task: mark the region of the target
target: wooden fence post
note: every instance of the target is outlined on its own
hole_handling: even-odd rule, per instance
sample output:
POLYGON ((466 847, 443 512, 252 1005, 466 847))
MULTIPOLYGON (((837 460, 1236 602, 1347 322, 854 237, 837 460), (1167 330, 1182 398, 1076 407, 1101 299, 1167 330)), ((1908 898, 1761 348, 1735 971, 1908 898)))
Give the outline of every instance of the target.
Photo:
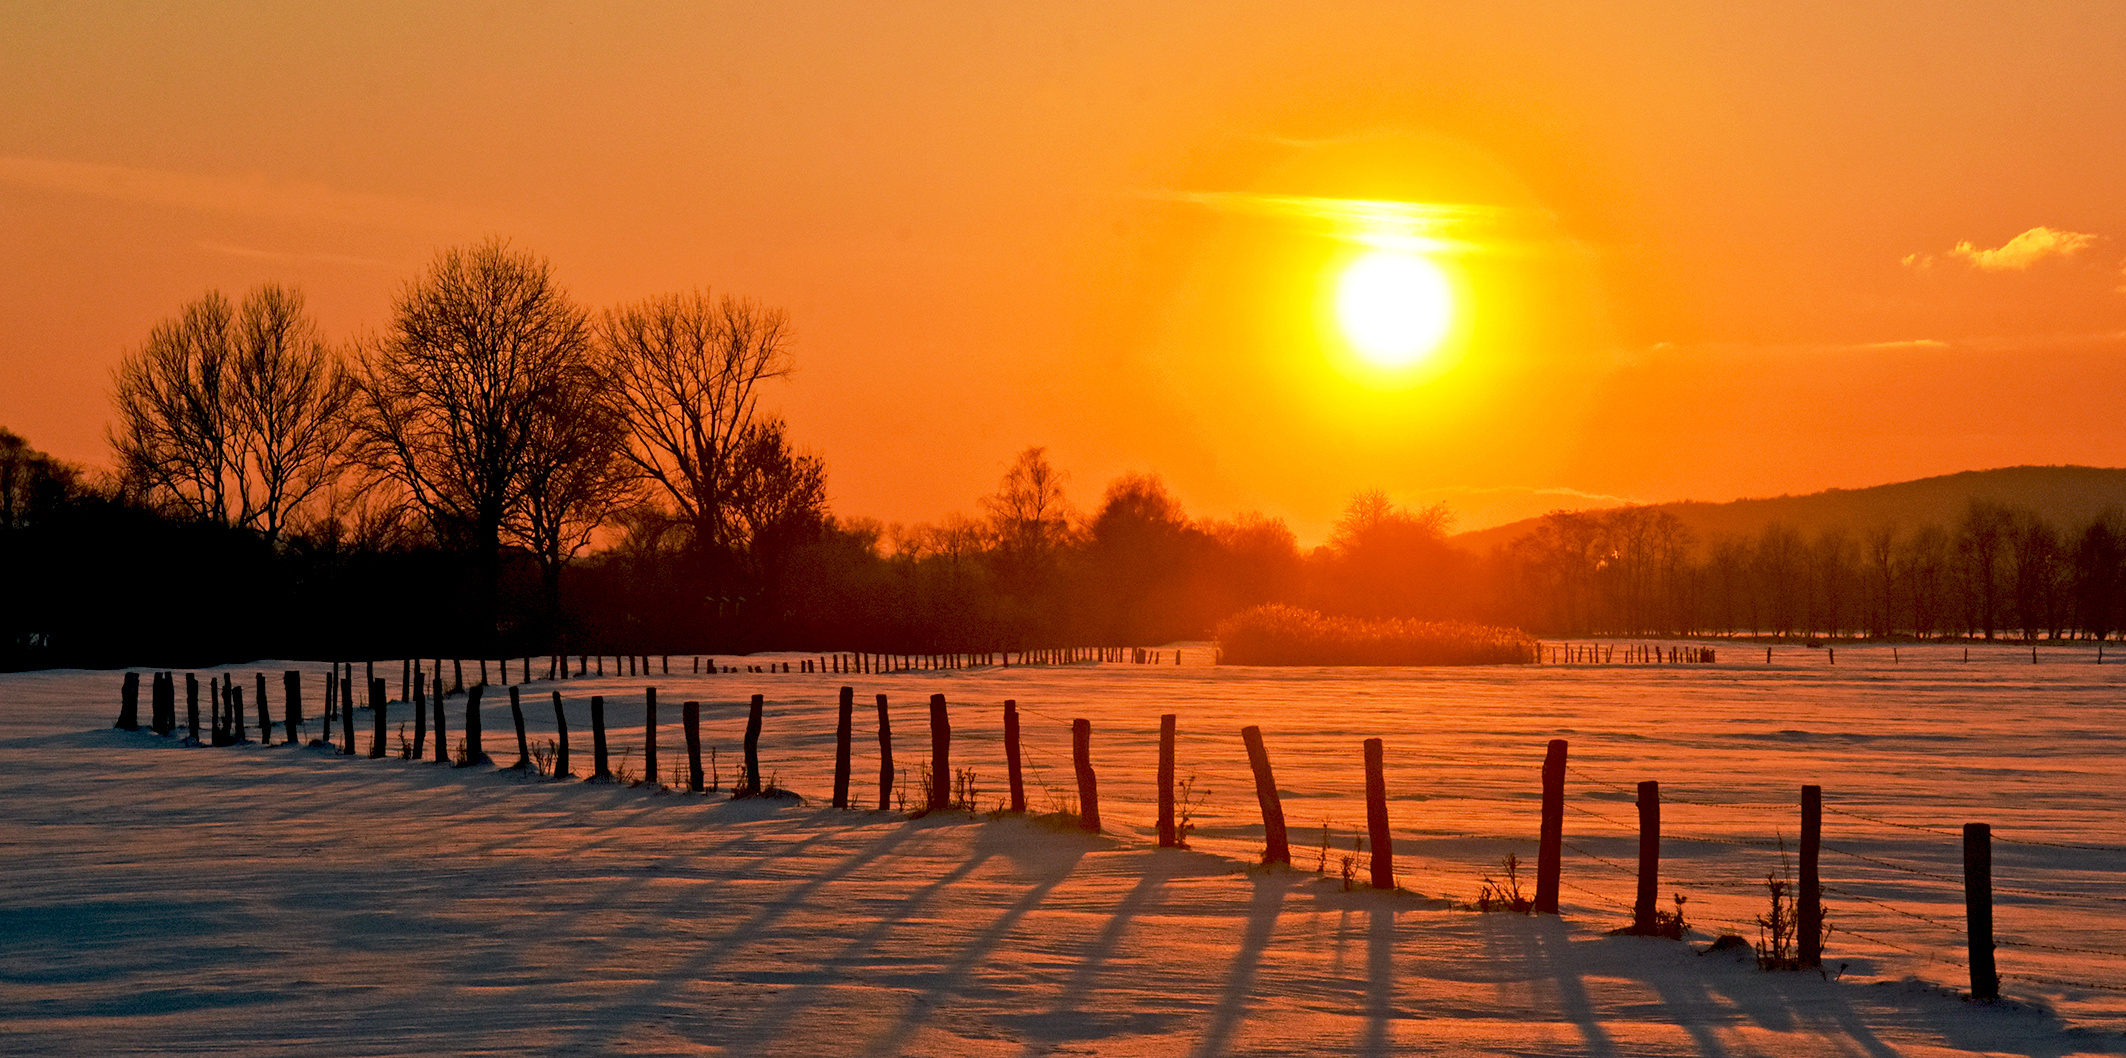
POLYGON ((482 698, 487 685, 484 681, 468 690, 466 703, 465 762, 467 766, 491 763, 484 751, 482 737, 483 728, 481 712, 482 698))
POLYGON ((1290 864, 1290 855, 1281 803, 1259 727, 1251 724, 1241 729, 1255 783, 1258 800, 1264 820, 1266 846, 1263 858, 1265 864, 1290 864))
POLYGON ((268 707, 266 678, 263 672, 255 672, 256 698, 260 731, 260 744, 271 745, 272 721, 268 707))
POLYGON ((853 714, 853 686, 842 686, 839 691, 836 736, 836 751, 833 792, 833 808, 847 809, 851 766, 853 714))
POLYGON ((200 723, 198 703, 199 689, 196 674, 188 672, 186 676, 186 693, 188 741, 194 744, 199 744, 200 723))
POLYGON ((434 694, 431 706, 433 715, 432 732, 435 741, 434 750, 434 761, 441 763, 449 763, 445 693, 441 664, 438 660, 433 690, 434 694))
POLYGON ((1008 790, 1010 809, 1013 813, 1022 814, 1026 811, 1020 740, 1020 723, 1016 700, 1005 700, 1003 721, 1008 790))
MULTIPOLYGON (((645 782, 651 786, 659 786, 657 743, 657 710, 656 687, 646 687, 644 760, 645 782)), ((647 656, 643 667, 647 669, 647 656)))
POLYGON ((137 731, 139 727, 138 718, 139 674, 128 670, 123 676, 121 691, 121 711, 113 728, 129 731, 137 731))
POLYGON ((372 709, 374 722, 371 749, 369 755, 370 759, 383 759, 386 754, 388 735, 388 726, 386 698, 388 691, 386 681, 380 678, 370 678, 370 704, 372 709))
POLYGON ((232 730, 232 743, 243 743, 248 741, 242 697, 242 688, 233 682, 233 674, 224 677, 224 686, 227 699, 227 709, 229 725, 232 730))
POLYGON ((950 769, 950 749, 951 731, 945 694, 931 695, 929 703, 931 736, 931 772, 927 811, 943 811, 950 807, 951 776, 950 769))
POLYGON ((1804 785, 1802 789, 1799 884, 1799 890, 1796 895, 1798 960, 1801 967, 1820 967, 1822 960, 1822 916, 1820 866, 1822 807, 1820 785, 1804 785))
POLYGON ((701 761, 699 716, 700 708, 698 701, 685 701, 682 708, 689 767, 688 789, 696 794, 704 791, 704 774, 701 761))
POLYGON ((286 737, 283 744, 294 744, 298 741, 303 721, 301 698, 301 674, 299 670, 285 670, 283 674, 284 692, 284 728, 286 737))
POLYGON ((556 750, 552 774, 554 778, 571 778, 569 731, 561 692, 556 690, 551 692, 556 721, 556 750))
POLYGON ((1963 830, 1963 850, 1968 956, 1971 991, 1973 999, 1993 1000, 1999 997, 1999 980, 1996 967, 1994 938, 1991 869, 1990 825, 1982 823, 1966 823, 1963 830))
POLYGON ((414 730, 412 759, 423 759, 426 750, 428 705, 427 701, 426 684, 427 674, 417 669, 414 675, 412 705, 414 717, 414 730))
POLYGON ((1562 852, 1562 831, 1564 808, 1564 789, 1568 744, 1563 738, 1549 741, 1542 773, 1542 802, 1540 822, 1536 893, 1533 911, 1543 914, 1558 914, 1562 852))
POLYGON ((895 774, 894 770, 888 697, 882 693, 876 696, 880 760, 879 811, 890 809, 895 774))
POLYGON ((1380 738, 1370 738, 1363 743, 1366 782, 1368 838, 1371 849, 1371 883, 1375 889, 1391 889, 1395 888, 1393 862, 1392 839, 1387 812, 1384 772, 1384 745, 1380 738))
POLYGON ((591 700, 591 719, 593 735, 594 771, 586 781, 593 782, 610 782, 612 778, 609 768, 609 760, 604 719, 604 698, 600 695, 592 695, 591 700))
POLYGON ((509 690, 510 705, 519 752, 517 760, 511 765, 509 770, 524 771, 531 769, 531 764, 525 720, 522 712, 519 685, 510 685, 509 690))
POLYGON ((351 663, 349 663, 347 672, 340 680, 339 706, 343 743, 340 749, 341 755, 351 755, 355 754, 354 739, 354 706, 351 692, 352 688, 351 663))
POLYGON ((1095 834, 1102 831, 1095 774, 1089 757, 1090 726, 1089 720, 1080 718, 1072 720, 1073 763, 1079 791, 1080 809, 1080 827, 1095 834))
POLYGON ((764 695, 754 694, 750 698, 748 718, 744 742, 744 765, 746 773, 744 787, 740 792, 740 796, 758 795, 763 789, 759 770, 758 744, 763 720, 764 695))
POLYGON ((1176 728, 1177 715, 1169 713, 1160 715, 1159 754, 1156 775, 1158 802, 1157 828, 1159 847, 1177 847, 1180 838, 1176 828, 1174 790, 1176 728))
POLYGON ((1639 854, 1636 898, 1634 906, 1634 932, 1652 936, 1656 932, 1660 835, 1660 807, 1658 781, 1641 781, 1637 788, 1637 804, 1640 827, 1639 854))

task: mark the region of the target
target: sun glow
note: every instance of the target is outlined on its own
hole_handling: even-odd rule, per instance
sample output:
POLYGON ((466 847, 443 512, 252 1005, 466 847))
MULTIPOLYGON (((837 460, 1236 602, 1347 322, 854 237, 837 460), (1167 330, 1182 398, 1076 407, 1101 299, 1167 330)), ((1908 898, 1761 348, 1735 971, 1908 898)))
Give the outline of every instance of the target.
POLYGON ((1337 317, 1344 335, 1364 359, 1381 368, 1398 368, 1418 363, 1440 343, 1453 319, 1453 297, 1450 282, 1438 266, 1422 255, 1382 248, 1365 254, 1347 267, 1340 278, 1336 300, 1337 317))

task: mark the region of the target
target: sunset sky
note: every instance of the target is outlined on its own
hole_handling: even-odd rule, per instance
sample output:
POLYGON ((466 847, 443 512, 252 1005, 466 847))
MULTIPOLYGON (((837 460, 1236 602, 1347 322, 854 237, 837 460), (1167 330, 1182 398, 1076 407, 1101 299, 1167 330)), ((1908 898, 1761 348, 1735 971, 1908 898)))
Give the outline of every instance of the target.
POLYGON ((973 508, 1021 447, 1045 443, 1084 507, 1119 473, 1156 471, 1198 516, 1262 510, 1315 541, 1354 491, 1453 505, 1470 529, 1564 505, 1781 494, 2020 463, 2126 464, 2126 9, 2116 4, 1029 4, 117 4, 0 2, 0 423, 61 457, 102 466, 110 367, 187 298, 275 279, 300 286, 335 339, 386 326, 394 293, 441 248, 499 234, 550 258, 572 293, 591 308, 701 285, 787 307, 798 331, 797 373, 768 397, 828 465, 835 512, 914 523, 973 508), (1336 316, 1341 270, 1382 245, 1411 249, 1447 278, 1454 315, 1443 343, 1411 368, 1379 369, 1356 355, 1336 316))

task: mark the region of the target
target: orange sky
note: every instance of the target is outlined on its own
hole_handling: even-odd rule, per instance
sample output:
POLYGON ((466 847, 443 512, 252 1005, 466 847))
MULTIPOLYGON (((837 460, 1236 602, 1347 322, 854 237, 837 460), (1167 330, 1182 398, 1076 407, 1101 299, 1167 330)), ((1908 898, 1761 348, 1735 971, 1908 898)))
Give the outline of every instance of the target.
POLYGON ((1020 447, 1046 443, 1084 505, 1118 473, 1158 471, 1197 515, 1262 509, 1314 540, 1354 490, 1454 504, 1467 528, 1596 499, 1729 499, 2019 463, 2126 463, 2126 11, 2114 4, 1557 4, 848 5, 276 4, 0 3, 0 422, 62 457, 102 464, 109 367, 187 298, 273 279, 300 284, 335 337, 385 325, 394 291, 441 247, 500 233, 551 258, 571 291, 593 307, 702 284, 788 307, 799 329, 798 374, 771 397, 827 463, 837 512, 913 522, 972 508, 1020 447), (1471 204, 1489 216, 1444 263, 1466 297, 1449 345, 1413 377, 1386 380, 1355 366, 1323 310, 1334 270, 1353 250, 1318 218, 1262 205, 1294 199, 1471 204))

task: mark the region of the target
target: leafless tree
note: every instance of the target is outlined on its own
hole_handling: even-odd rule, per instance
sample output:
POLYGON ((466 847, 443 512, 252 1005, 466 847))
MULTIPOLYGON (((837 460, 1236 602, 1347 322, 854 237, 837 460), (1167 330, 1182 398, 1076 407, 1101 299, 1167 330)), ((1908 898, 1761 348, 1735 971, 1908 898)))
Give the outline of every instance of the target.
POLYGON ((523 485, 518 499, 504 515, 505 536, 531 552, 540 565, 547 616, 559 614, 561 574, 569 561, 590 543, 594 534, 634 500, 639 479, 626 458, 627 428, 615 395, 614 381, 594 364, 586 364, 583 376, 569 385, 552 387, 539 396, 540 404, 526 428, 523 485))
POLYGON ((541 461, 551 466, 552 441, 563 429, 550 420, 597 402, 581 390, 604 385, 596 366, 587 314, 566 296, 545 260, 496 238, 473 246, 447 249, 398 297, 392 329, 364 349, 360 381, 367 405, 365 452, 373 468, 402 487, 426 516, 439 539, 463 547, 477 566, 482 639, 496 631, 500 542, 506 524, 534 488, 556 484, 557 475, 540 476, 541 461))
POLYGON ((300 291, 267 283, 246 294, 239 306, 213 290, 155 327, 142 347, 120 364, 113 377, 118 423, 110 437, 123 483, 150 501, 196 518, 255 530, 271 541, 279 541, 292 514, 340 478, 350 433, 348 412, 354 383, 305 310, 300 291))
POLYGON ((729 556, 744 547, 749 529, 743 505, 765 502, 762 496, 742 497, 747 488, 747 449, 760 443, 759 384, 789 374, 791 329, 786 314, 753 301, 696 290, 659 296, 605 312, 596 329, 618 383, 617 391, 633 441, 628 453, 643 475, 667 496, 692 534, 690 544, 699 552, 729 556))
POLYGON ((1044 446, 1032 446, 1020 452, 1006 472, 998 492, 982 500, 1001 550, 1023 558, 1042 556, 1058 548, 1067 541, 1070 510, 1063 488, 1064 474, 1049 461, 1044 446))

